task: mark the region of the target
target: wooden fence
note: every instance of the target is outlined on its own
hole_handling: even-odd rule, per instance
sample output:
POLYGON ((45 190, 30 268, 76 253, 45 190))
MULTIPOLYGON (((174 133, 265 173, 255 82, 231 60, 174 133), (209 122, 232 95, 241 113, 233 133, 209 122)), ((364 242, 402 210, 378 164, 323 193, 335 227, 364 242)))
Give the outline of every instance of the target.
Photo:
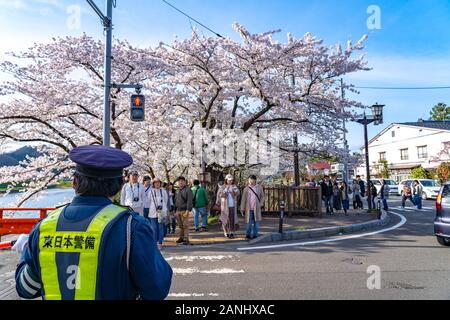
POLYGON ((264 213, 273 214, 280 212, 280 202, 284 200, 286 213, 290 216, 295 215, 304 215, 321 216, 322 212, 321 189, 319 188, 298 187, 276 186, 264 186, 265 200, 264 213))
MULTIPOLYGON (((290 216, 295 215, 299 215, 322 216, 321 188, 294 187, 281 186, 264 186, 265 200, 263 211, 263 214, 278 214, 280 211, 280 205, 281 201, 284 201, 286 214, 290 216)), ((217 189, 208 191, 210 199, 216 199, 217 189)), ((240 187, 241 195, 244 188, 240 187)))

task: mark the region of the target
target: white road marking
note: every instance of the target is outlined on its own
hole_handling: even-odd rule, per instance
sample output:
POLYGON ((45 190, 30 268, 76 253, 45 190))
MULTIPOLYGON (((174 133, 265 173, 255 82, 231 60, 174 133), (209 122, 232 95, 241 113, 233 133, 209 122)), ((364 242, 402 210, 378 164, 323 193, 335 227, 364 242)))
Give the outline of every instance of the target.
POLYGON ((238 270, 226 268, 209 270, 201 270, 198 268, 173 268, 173 273, 183 275, 199 273, 202 274, 230 274, 245 273, 245 271, 243 270, 238 270))
POLYGON ((406 224, 407 220, 403 215, 392 212, 395 215, 401 218, 401 221, 396 225, 392 227, 372 232, 368 233, 344 237, 328 239, 315 241, 295 243, 285 244, 266 246, 252 247, 248 247, 238 248, 239 251, 244 251, 261 250, 266 249, 283 248, 288 247, 305 246, 318 244, 334 242, 347 240, 361 238, 379 234, 388 232, 399 228, 406 224))
POLYGON ((174 261, 172 260, 180 261, 193 262, 197 260, 214 261, 219 261, 228 259, 231 260, 236 257, 230 255, 226 256, 220 255, 218 256, 175 256, 166 258, 166 261, 174 261))
MULTIPOLYGON (((203 293, 172 293, 167 296, 172 297, 179 298, 194 297, 204 297, 207 295, 203 293)), ((210 293, 206 296, 217 297, 220 295, 216 293, 210 293)))
POLYGON ((179 274, 183 275, 190 274, 198 273, 199 271, 199 269, 197 268, 172 268, 173 272, 173 274, 179 274))
POLYGON ((209 274, 232 274, 241 273, 245 273, 245 271, 243 270, 237 270, 226 268, 221 268, 223 269, 218 269, 210 270, 200 271, 200 273, 209 274))
POLYGON ((437 209, 436 208, 428 207, 422 207, 422 209, 420 210, 414 207, 404 207, 406 208, 399 207, 395 207, 396 210, 400 210, 408 212, 413 212, 417 213, 424 212, 435 212, 433 211, 437 209))

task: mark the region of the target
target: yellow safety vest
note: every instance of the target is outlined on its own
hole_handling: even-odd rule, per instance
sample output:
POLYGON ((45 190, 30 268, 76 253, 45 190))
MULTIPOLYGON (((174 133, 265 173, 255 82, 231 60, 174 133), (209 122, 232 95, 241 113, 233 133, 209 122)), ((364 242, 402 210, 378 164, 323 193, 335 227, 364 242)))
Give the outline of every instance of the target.
POLYGON ((97 274, 102 235, 106 227, 111 222, 127 209, 114 205, 109 205, 98 213, 94 218, 85 232, 73 232, 57 231, 58 220, 64 208, 57 209, 49 214, 47 218, 42 221, 40 225, 39 246, 39 261, 41 273, 41 278, 43 286, 43 298, 46 300, 61 300, 62 298, 58 276, 58 271, 56 261, 56 253, 80 253, 78 268, 76 275, 75 300, 96 300, 97 274))

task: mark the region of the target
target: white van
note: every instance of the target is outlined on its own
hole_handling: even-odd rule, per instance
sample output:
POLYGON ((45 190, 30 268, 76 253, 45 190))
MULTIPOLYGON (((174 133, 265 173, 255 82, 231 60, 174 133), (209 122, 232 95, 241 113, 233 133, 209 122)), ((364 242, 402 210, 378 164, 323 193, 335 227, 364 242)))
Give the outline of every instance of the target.
MULTIPOLYGON (((390 179, 384 179, 387 186, 388 184, 389 188, 389 194, 392 195, 398 195, 398 185, 394 180, 390 179)), ((380 192, 381 188, 381 180, 384 180, 382 179, 371 179, 371 180, 374 184, 376 188, 378 193, 380 192)))
POLYGON ((418 180, 421 185, 423 189, 422 198, 423 200, 432 199, 437 199, 437 197, 441 187, 439 183, 434 180, 430 179, 407 179, 409 180, 404 180, 399 184, 398 188, 398 192, 402 195, 404 185, 407 184, 411 186, 415 180, 418 180))

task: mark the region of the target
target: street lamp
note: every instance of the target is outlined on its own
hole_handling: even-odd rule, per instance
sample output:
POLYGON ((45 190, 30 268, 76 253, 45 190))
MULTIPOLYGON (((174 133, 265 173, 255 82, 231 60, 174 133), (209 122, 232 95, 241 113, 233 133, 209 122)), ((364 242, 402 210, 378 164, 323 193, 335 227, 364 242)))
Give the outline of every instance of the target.
POLYGON ((374 117, 375 121, 375 125, 383 124, 383 108, 385 107, 384 105, 380 105, 377 103, 371 107, 374 117))
POLYGON ((369 151, 368 140, 368 130, 367 128, 369 124, 373 123, 376 125, 383 124, 383 109, 386 105, 380 105, 377 103, 371 107, 374 116, 367 116, 365 111, 362 119, 355 120, 360 124, 364 125, 365 145, 366 172, 368 191, 368 203, 369 213, 372 209, 372 197, 370 187, 370 180, 371 182, 370 173, 369 151))

